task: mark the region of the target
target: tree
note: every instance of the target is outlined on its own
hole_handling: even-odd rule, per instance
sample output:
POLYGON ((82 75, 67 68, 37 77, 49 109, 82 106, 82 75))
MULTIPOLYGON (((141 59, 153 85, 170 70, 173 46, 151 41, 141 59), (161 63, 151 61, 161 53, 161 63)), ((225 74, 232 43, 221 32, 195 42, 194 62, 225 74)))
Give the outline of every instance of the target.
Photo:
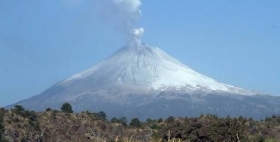
POLYGON ((112 123, 119 123, 125 126, 127 125, 127 121, 126 117, 119 118, 119 119, 115 117, 114 116, 111 120, 112 123))
POLYGON ((151 118, 147 118, 146 121, 146 123, 152 123, 153 121, 151 118))
POLYGON ((112 123, 119 123, 119 120, 115 117, 114 116, 111 120, 112 123))
POLYGON ((141 123, 139 119, 137 118, 133 118, 130 123, 130 126, 136 127, 140 127, 141 125, 141 123))
POLYGON ((68 103, 64 103, 61 108, 61 111, 67 113, 73 113, 72 106, 68 103))
POLYGON ((19 105, 15 105, 13 109, 11 109, 13 113, 14 112, 16 114, 20 115, 24 117, 25 117, 25 108, 23 106, 19 105))
POLYGON ((126 117, 122 117, 121 119, 120 117, 120 123, 125 126, 127 126, 127 118, 126 117))
POLYGON ((49 111, 51 111, 51 108, 46 108, 46 112, 49 111))
POLYGON ((24 106, 19 105, 15 105, 14 107, 15 111, 20 112, 26 110, 22 107, 24 106))
POLYGON ((162 120, 164 119, 160 118, 158 119, 158 123, 160 123, 164 121, 162 120))
POLYGON ((14 108, 15 109, 12 109, 13 112, 17 114, 23 114, 23 113, 25 109, 24 110, 23 106, 19 105, 15 105, 14 108))
POLYGON ((99 112, 97 113, 99 114, 97 114, 99 118, 103 119, 101 120, 106 120, 107 116, 105 112, 101 111, 99 112))
POLYGON ((174 117, 172 116, 171 116, 167 118, 166 121, 168 123, 170 123, 174 121, 174 117))
POLYGON ((4 119, 4 115, 5 111, 4 113, 5 110, 1 108, 0 113, 0 142, 5 141, 3 138, 3 134, 5 129, 3 123, 4 119))

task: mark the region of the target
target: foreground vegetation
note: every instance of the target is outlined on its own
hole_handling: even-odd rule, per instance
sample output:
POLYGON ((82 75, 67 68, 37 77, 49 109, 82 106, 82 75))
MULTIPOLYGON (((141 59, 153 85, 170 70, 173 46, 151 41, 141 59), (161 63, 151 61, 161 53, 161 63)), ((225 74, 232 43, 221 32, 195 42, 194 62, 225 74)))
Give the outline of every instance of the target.
POLYGON ((224 118, 219 118, 214 115, 202 115, 199 117, 195 117, 175 118, 171 116, 165 119, 148 119, 144 122, 142 122, 137 118, 131 119, 129 122, 125 117, 121 118, 114 118, 107 120, 106 115, 107 114, 101 111, 97 113, 87 111, 74 114, 70 104, 63 104, 60 111, 48 109, 44 112, 37 112, 26 110, 21 106, 16 106, 11 110, 0 109, 0 142, 13 141, 25 142, 34 141, 41 142, 62 141, 85 142, 83 141, 110 142, 125 142, 142 141, 147 142, 170 141, 179 142, 202 141, 206 142, 210 141, 225 142, 235 141, 254 142, 260 142, 264 141, 271 142, 276 142, 280 141, 280 115, 274 115, 263 120, 257 121, 251 118, 245 118, 241 117, 237 118, 232 118, 228 117, 224 118))

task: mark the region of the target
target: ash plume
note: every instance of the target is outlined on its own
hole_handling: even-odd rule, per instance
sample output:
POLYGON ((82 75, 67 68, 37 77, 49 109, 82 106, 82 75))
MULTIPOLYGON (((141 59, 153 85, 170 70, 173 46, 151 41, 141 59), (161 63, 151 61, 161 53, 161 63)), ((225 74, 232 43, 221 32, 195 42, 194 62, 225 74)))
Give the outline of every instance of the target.
POLYGON ((140 8, 141 4, 141 0, 95 0, 98 8, 99 13, 100 11, 102 21, 104 21, 110 25, 116 30, 119 32, 124 33, 127 39, 128 45, 132 46, 136 46, 140 44, 141 44, 141 37, 144 33, 144 28, 140 27, 137 27, 136 24, 137 20, 141 17, 141 12, 140 8))

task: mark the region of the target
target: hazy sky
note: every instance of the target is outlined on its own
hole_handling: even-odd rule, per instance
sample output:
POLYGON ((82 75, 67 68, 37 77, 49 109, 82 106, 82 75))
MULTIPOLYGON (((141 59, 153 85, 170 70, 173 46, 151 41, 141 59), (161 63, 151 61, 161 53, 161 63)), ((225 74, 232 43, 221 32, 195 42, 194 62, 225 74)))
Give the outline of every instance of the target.
MULTIPOLYGON (((142 41, 147 44, 158 47, 188 66, 201 73, 222 82, 236 86, 264 92, 275 95, 280 95, 280 0, 274 0, 226 0, 217 0, 213 1, 205 0, 142 0, 142 16, 136 25, 146 28, 142 41)), ((107 23, 102 22, 104 17, 97 13, 95 0, 82 1, 78 0, 0 0, 0 106, 4 106, 41 93, 52 85, 74 74, 84 70, 98 63, 125 44, 125 36, 115 30, 107 23)))

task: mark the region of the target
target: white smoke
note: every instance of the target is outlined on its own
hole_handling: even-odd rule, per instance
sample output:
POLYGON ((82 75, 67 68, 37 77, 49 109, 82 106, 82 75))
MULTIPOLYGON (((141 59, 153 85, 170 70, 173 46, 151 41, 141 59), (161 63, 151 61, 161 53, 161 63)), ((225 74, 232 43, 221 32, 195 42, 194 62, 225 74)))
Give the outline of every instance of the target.
POLYGON ((144 28, 140 27, 142 28, 134 29, 133 30, 131 33, 130 39, 131 37, 130 41, 130 45, 133 46, 137 46, 141 44, 141 37, 143 36, 144 32, 144 28))
POLYGON ((113 26, 113 28, 120 32, 124 33, 127 37, 130 45, 137 45, 141 44, 141 37, 144 33, 144 28, 138 28, 136 25, 137 20, 141 17, 141 12, 140 8, 141 4, 141 0, 95 0, 97 3, 99 7, 99 12, 101 12, 101 18, 108 23, 113 26))

